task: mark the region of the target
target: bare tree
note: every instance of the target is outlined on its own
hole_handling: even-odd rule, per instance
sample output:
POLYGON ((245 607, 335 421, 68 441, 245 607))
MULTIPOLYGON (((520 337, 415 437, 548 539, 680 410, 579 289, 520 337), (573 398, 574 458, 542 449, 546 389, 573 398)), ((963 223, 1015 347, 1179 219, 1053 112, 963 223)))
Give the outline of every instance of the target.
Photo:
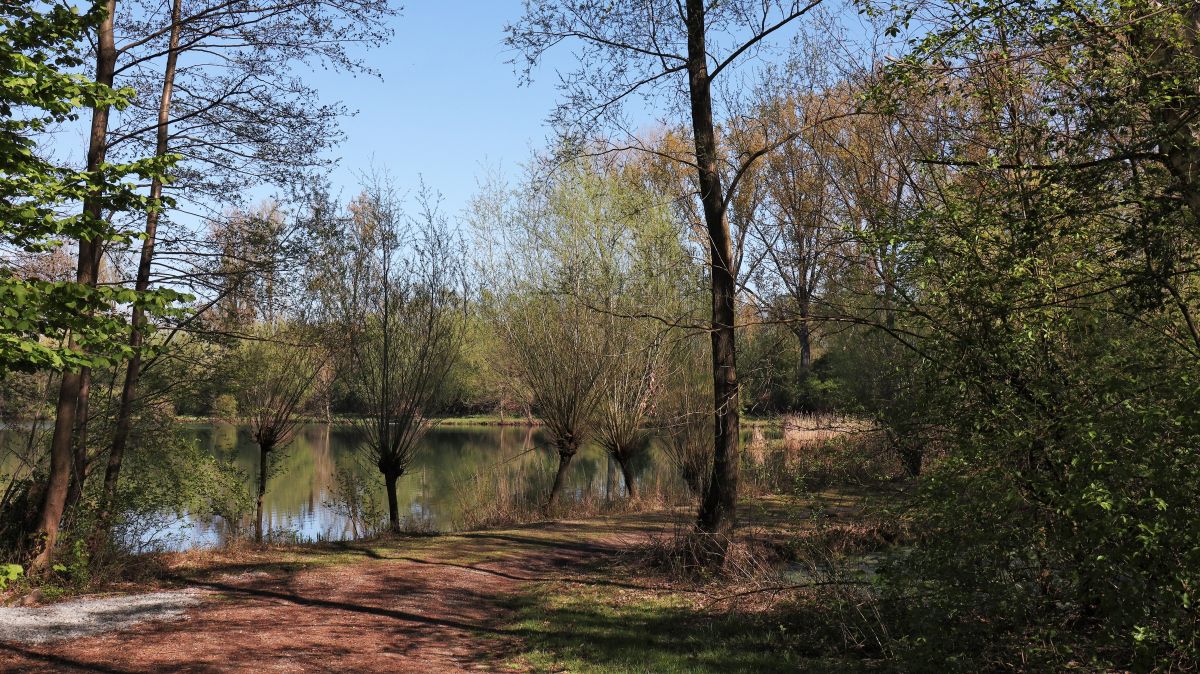
POLYGON ((753 147, 763 142, 759 136, 777 136, 791 129, 801 129, 802 133, 763 158, 755 177, 764 195, 764 207, 751 224, 753 239, 760 244, 765 273, 757 275, 757 292, 766 299, 774 320, 783 322, 799 340, 801 377, 812 367, 814 335, 819 318, 820 304, 829 279, 841 262, 848 223, 840 217, 836 174, 830 167, 837 151, 837 129, 846 125, 821 121, 837 103, 841 92, 833 91, 818 95, 770 92, 771 98, 759 104, 759 126, 743 131, 753 137, 741 140, 740 145, 753 147))
POLYGON ((329 243, 344 247, 345 257, 331 256, 330 266, 323 270, 330 280, 323 301, 339 327, 347 350, 347 380, 363 408, 364 418, 358 421, 367 449, 386 482, 391 530, 399 531, 401 524, 395 484, 406 472, 434 417, 449 397, 450 375, 461 356, 468 306, 463 247, 438 209, 437 197, 422 185, 417 197, 417 214, 405 217, 394 188, 378 178, 352 204, 341 235, 329 243))
POLYGON ((530 397, 530 407, 544 425, 558 454, 558 465, 547 503, 553 506, 564 487, 570 463, 594 428, 606 364, 607 332, 598 326, 593 314, 580 301, 567 296, 515 291, 502 296, 494 314, 504 341, 505 358, 511 366, 511 374, 522 381, 530 397))

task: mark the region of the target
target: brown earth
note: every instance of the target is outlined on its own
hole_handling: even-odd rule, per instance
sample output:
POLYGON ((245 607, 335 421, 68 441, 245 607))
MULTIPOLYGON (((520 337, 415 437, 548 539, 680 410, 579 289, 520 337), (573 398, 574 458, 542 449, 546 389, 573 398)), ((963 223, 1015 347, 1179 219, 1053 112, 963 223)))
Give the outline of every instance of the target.
MULTIPOLYGON (((692 592, 658 575, 633 572, 628 552, 654 539, 665 542, 691 524, 691 509, 672 512, 627 514, 577 521, 548 522, 504 530, 429 536, 395 537, 351 543, 191 552, 164 556, 161 582, 127 589, 140 592, 184 587, 204 592, 202 602, 186 610, 182 620, 144 623, 91 637, 36 644, 0 640, 0 672, 398 672, 525 671, 520 633, 514 626, 514 605, 547 584, 591 587, 614 595, 692 592)), ((860 495, 828 494, 814 501, 765 496, 742 510, 743 535, 792 537, 820 518, 853 523, 860 509, 860 495)))
POLYGON ((503 531, 398 539, 311 548, 292 557, 274 552, 278 562, 263 564, 263 557, 248 559, 216 553, 178 556, 170 565, 176 586, 207 589, 208 597, 178 621, 141 624, 122 631, 63 642, 34 645, 4 642, 0 634, 0 671, 9 672, 384 672, 520 671, 524 667, 512 661, 518 643, 504 628, 510 613, 505 601, 526 584, 545 580, 620 585, 597 572, 624 548, 673 526, 671 517, 642 515, 577 522, 561 522, 503 531))

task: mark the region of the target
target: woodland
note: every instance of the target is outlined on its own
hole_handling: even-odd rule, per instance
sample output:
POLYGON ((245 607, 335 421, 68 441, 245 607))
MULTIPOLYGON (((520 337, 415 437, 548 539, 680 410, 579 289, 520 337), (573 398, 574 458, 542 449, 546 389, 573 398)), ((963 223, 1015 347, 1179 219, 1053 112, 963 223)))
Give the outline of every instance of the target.
POLYGON ((435 184, 397 180, 398 165, 361 169, 349 194, 330 181, 353 100, 325 104, 308 73, 319 68, 384 87, 373 59, 405 12, 391 0, 44 0, 0 3, 0 604, 0 670, 261 671, 295 623, 311 649, 300 670, 719 671, 1191 672, 1200 668, 1200 384, 1200 172, 1200 4, 1178 0, 524 0, 499 32, 516 87, 553 78, 558 105, 545 111, 546 140, 513 171, 482 170, 468 205, 450 209, 435 184), (527 428, 527 469, 479 471, 453 496, 470 518, 451 528, 416 524, 404 489, 446 428, 527 428), (59 602, 160 592, 208 592, 186 620, 64 641, 19 641, 6 611, 49 611, 59 602), (271 489, 287 482, 300 437, 316 427, 351 437, 326 497, 355 527, 337 540, 300 540, 272 526, 271 489), (215 548, 155 549, 145 534, 166 514, 226 522, 231 533, 215 548), (226 429, 253 451, 252 465, 196 441, 196 427, 226 429), (588 451, 613 468, 603 496, 577 484, 588 451), (205 661, 239 617, 263 627, 256 642, 229 636, 227 661, 205 661), (354 637, 328 631, 345 616, 354 637))

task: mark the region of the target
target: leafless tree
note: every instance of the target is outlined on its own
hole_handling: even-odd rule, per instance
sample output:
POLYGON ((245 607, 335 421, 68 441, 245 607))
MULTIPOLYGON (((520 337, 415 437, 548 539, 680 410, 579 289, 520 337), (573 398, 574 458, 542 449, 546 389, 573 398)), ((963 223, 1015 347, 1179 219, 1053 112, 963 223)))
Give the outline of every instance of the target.
POLYGON ((346 377, 363 408, 364 417, 358 421, 367 449, 386 482, 391 530, 398 531, 401 527, 396 481, 405 474, 435 415, 449 398, 450 374, 461 356, 469 301, 464 273, 465 251, 439 209, 437 197, 423 186, 417 196, 417 214, 405 217, 396 190, 383 179, 375 179, 352 204, 341 235, 332 244, 344 246, 344 256, 331 256, 324 300, 347 348, 346 377))
POLYGON ((257 484, 255 541, 259 543, 263 541, 264 498, 268 482, 270 462, 275 452, 284 448, 293 440, 310 402, 320 396, 320 374, 327 361, 325 350, 301 326, 280 321, 264 324, 255 329, 252 338, 245 340, 234 354, 234 364, 230 370, 236 378, 235 395, 238 405, 239 419, 230 419, 231 423, 246 422, 259 449, 259 468, 257 484))

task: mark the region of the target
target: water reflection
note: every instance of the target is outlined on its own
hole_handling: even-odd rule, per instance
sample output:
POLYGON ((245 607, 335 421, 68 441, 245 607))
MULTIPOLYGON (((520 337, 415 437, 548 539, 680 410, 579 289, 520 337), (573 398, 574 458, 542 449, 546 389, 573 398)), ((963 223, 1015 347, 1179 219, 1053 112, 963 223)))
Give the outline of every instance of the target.
MULTIPOLYGON (((467 492, 476 480, 508 479, 512 483, 527 483, 553 470, 558 460, 541 429, 526 427, 455 427, 433 427, 423 441, 408 472, 397 484, 400 512, 410 525, 444 531, 462 526, 467 492)), ((303 427, 289 447, 281 452, 268 483, 264 506, 267 529, 300 540, 347 540, 358 535, 354 522, 331 504, 339 473, 349 471, 373 477, 374 470, 357 450, 361 438, 355 427, 314 424, 303 427)), ((573 460, 564 499, 620 497, 624 488, 620 470, 602 449, 588 445, 573 460)), ((250 477, 257 472, 258 451, 248 431, 228 424, 194 424, 186 428, 211 454, 232 458, 235 464, 247 477, 247 490, 254 488, 250 477)), ((183 548, 221 544, 249 522, 233 523, 218 517, 211 520, 185 520, 170 528, 171 547, 183 548)), ((638 482, 659 483, 673 479, 652 449, 635 468, 638 482)), ((375 484, 379 501, 386 504, 382 483, 375 484)))
MULTIPOLYGON (((410 524, 440 531, 461 528, 467 519, 463 510, 478 500, 479 480, 514 488, 527 484, 547 492, 558 458, 542 431, 534 427, 446 426, 433 428, 425 438, 409 471, 397 484, 400 511, 410 524)), ((364 461, 355 427, 315 424, 303 427, 292 444, 278 454, 276 469, 270 478, 264 504, 268 530, 300 541, 353 539, 361 534, 353 521, 331 505, 339 474, 350 472, 372 477, 376 497, 386 510, 385 491, 374 467, 364 461)), ((218 545, 252 528, 249 518, 234 522, 218 517, 201 519, 164 514, 163 518, 138 535, 143 546, 182 549, 218 545)), ((595 446, 586 446, 574 457, 562 499, 620 498, 625 490, 620 470, 604 451, 595 446)), ((227 424, 185 424, 184 431, 215 457, 229 458, 246 477, 247 494, 253 491, 259 453, 247 429, 227 424)), ((635 463, 634 472, 642 494, 682 490, 682 484, 654 445, 635 463)), ((7 452, 0 456, 0 491, 7 475, 17 472, 16 456, 7 452)), ((19 425, 0 428, 0 443, 26 442, 19 425)), ((747 429, 743 438, 749 452, 753 443, 753 430, 747 429)))

